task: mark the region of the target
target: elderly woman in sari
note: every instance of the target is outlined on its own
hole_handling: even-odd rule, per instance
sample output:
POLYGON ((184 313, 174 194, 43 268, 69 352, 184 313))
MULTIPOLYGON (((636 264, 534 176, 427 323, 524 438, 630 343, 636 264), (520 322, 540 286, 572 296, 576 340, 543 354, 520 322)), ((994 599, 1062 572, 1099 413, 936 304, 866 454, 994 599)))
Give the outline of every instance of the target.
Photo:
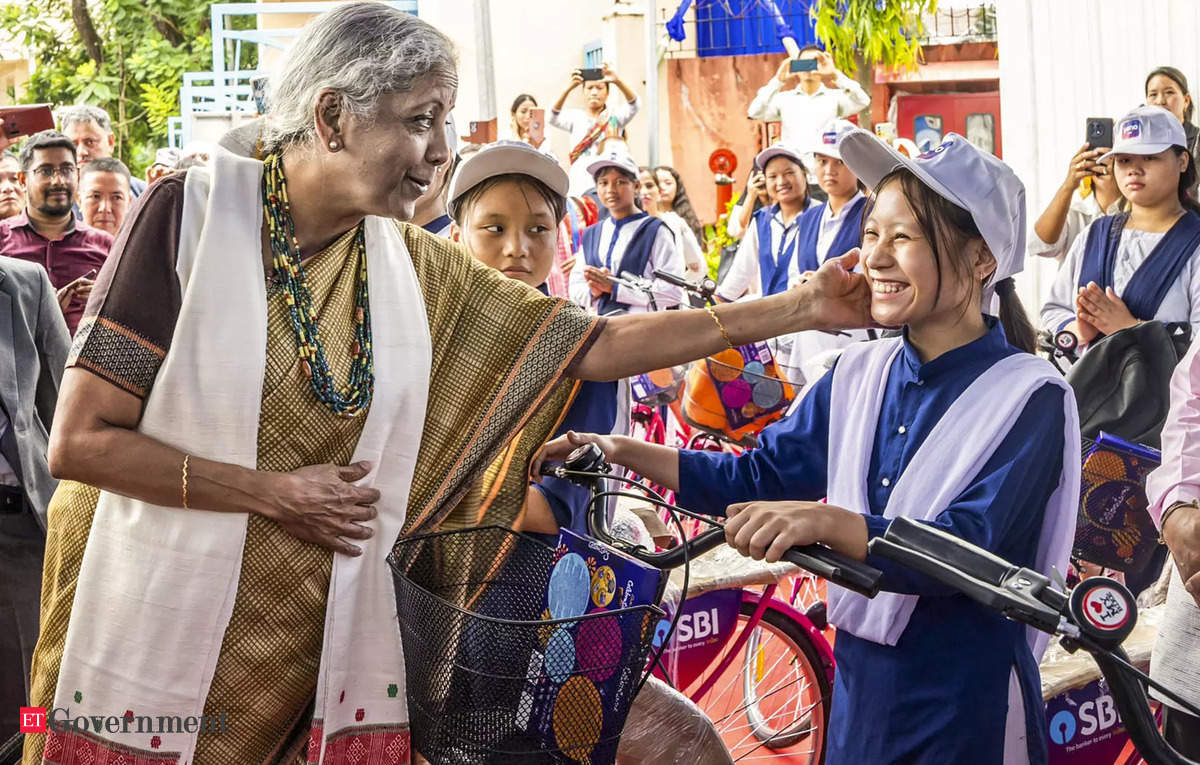
POLYGON ((378 3, 355 3, 332 10, 312 21, 295 43, 275 83, 262 161, 217 153, 208 167, 161 179, 138 201, 100 277, 68 362, 50 448, 51 470, 64 480, 50 507, 40 636, 34 659, 32 704, 64 710, 46 735, 27 736, 24 764, 94 762, 119 752, 144 763, 344 763, 355 753, 379 763, 404 763, 410 758, 403 659, 386 554, 398 536, 477 521, 480 478, 503 447, 523 429, 563 376, 606 381, 712 354, 727 346, 794 331, 864 325, 869 296, 862 278, 835 264, 796 290, 752 304, 600 320, 478 264, 460 249, 403 221, 449 155, 443 127, 458 86, 451 44, 427 23, 378 3), (205 716, 227 725, 146 730, 153 720, 205 716), (88 727, 95 715, 119 724, 88 727))

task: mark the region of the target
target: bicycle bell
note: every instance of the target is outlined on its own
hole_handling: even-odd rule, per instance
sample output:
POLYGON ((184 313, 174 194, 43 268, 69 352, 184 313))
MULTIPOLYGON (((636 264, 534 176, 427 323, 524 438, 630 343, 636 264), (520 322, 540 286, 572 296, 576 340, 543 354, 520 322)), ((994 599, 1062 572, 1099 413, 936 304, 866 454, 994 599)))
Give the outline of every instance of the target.
POLYGON ((1122 583, 1107 577, 1091 577, 1076 586, 1071 595, 1069 606, 1072 619, 1084 634, 1103 647, 1110 649, 1116 649, 1133 629, 1137 620, 1137 609, 1136 602, 1129 590, 1122 583))
POLYGON ((610 467, 606 464, 604 452, 594 443, 588 443, 577 448, 568 455, 563 464, 566 470, 581 472, 608 472, 610 467))

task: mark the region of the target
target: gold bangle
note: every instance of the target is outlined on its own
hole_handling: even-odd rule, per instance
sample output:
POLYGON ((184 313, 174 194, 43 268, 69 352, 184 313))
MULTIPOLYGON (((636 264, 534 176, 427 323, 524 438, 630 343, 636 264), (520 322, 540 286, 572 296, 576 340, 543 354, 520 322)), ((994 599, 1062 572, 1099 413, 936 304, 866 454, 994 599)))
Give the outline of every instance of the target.
POLYGON ((736 348, 729 334, 721 321, 715 312, 712 306, 706 306, 705 310, 706 310, 716 324, 722 336, 729 349, 736 348))
POLYGON ((189 509, 188 504, 188 469, 189 455, 185 454, 182 465, 182 507, 185 509, 189 509))

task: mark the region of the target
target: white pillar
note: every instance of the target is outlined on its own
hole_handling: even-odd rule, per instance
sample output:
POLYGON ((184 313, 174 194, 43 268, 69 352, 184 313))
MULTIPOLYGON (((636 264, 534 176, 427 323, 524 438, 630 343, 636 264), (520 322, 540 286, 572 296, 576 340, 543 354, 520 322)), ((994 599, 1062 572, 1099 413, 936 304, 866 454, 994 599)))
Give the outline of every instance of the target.
POLYGON ((658 140, 659 136, 659 75, 658 44, 656 26, 656 0, 646 0, 646 7, 644 19, 645 31, 646 93, 646 101, 643 105, 642 112, 647 118, 647 129, 648 145, 647 150, 648 166, 654 167, 659 164, 658 140))
POLYGON ((492 41, 492 30, 490 18, 490 0, 475 0, 476 74, 478 99, 478 121, 487 121, 497 118, 495 88, 495 72, 493 64, 492 41))

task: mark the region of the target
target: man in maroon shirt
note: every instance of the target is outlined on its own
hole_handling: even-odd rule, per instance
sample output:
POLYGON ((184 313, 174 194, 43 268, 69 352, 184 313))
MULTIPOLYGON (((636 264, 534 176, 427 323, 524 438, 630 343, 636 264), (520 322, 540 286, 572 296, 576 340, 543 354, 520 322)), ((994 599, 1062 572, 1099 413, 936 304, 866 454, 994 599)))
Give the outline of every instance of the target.
POLYGON ((112 235, 76 220, 72 210, 78 186, 78 170, 74 143, 59 131, 47 130, 30 137, 19 153, 20 179, 26 188, 27 202, 23 212, 0 223, 0 254, 38 263, 45 268, 55 288, 69 328, 73 334, 84 309, 96 274, 103 265, 113 242, 112 235))

